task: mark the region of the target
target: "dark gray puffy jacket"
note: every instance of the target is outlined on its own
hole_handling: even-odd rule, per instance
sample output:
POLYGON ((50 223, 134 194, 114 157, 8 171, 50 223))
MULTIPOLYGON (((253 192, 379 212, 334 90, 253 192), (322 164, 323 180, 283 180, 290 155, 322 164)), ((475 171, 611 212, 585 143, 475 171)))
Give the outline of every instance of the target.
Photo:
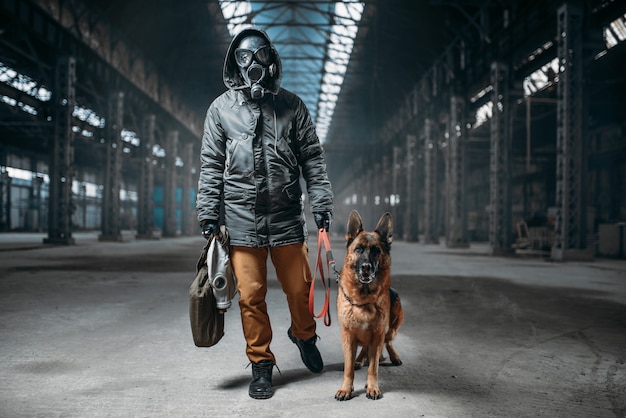
POLYGON ((230 238, 230 244, 253 247, 285 245, 304 241, 307 236, 300 177, 304 179, 312 212, 333 210, 333 196, 326 170, 323 151, 307 109, 299 97, 280 87, 282 69, 279 57, 272 45, 278 70, 266 86, 270 93, 259 101, 249 101, 249 90, 243 84, 233 57, 235 48, 243 37, 252 34, 268 38, 264 31, 248 28, 233 38, 227 53, 224 68, 224 83, 230 88, 210 105, 205 120, 201 154, 201 167, 196 205, 199 220, 217 221, 223 200, 224 219, 230 238))

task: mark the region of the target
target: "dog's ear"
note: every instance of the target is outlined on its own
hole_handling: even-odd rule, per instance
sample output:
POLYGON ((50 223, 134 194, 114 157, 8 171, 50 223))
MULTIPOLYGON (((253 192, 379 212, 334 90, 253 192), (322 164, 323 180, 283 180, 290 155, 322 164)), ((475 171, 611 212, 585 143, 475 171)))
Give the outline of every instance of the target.
POLYGON ((375 228, 375 232, 379 233, 381 240, 386 246, 388 252, 392 244, 393 236, 393 223, 391 215, 388 211, 380 218, 375 228))
POLYGON ((362 220, 359 214, 356 210, 353 210, 350 215, 348 221, 347 226, 346 241, 348 246, 363 230, 362 220))

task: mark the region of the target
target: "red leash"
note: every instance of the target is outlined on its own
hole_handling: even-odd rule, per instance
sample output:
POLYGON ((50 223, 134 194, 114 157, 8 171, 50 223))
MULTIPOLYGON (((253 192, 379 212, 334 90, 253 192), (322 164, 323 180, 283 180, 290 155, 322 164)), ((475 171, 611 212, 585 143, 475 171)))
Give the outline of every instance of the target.
POLYGON ((324 323, 327 327, 331 325, 331 319, 329 307, 330 301, 330 272, 332 268, 338 279, 338 274, 335 268, 335 261, 333 257, 330 245, 330 240, 328 232, 324 228, 318 229, 318 245, 315 272, 310 286, 309 301, 309 309, 312 315, 316 318, 324 317, 324 323), (318 315, 315 314, 314 291, 316 275, 319 269, 322 284, 325 290, 325 297, 323 307, 321 311, 318 315), (324 267, 321 254, 322 250, 322 244, 324 245, 326 252, 327 266, 329 275, 328 276, 328 286, 326 283, 326 277, 324 271, 324 267))

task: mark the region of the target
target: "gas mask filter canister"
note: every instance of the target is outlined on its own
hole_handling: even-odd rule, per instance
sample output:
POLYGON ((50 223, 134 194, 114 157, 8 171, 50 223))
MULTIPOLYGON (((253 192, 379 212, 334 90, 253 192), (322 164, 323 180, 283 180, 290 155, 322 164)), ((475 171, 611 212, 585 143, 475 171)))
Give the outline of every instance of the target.
POLYGON ((251 97, 254 99, 261 99, 264 95, 264 89, 260 83, 265 79, 266 73, 266 68, 256 63, 254 63, 247 68, 246 73, 246 77, 249 81, 249 83, 251 90, 251 97))

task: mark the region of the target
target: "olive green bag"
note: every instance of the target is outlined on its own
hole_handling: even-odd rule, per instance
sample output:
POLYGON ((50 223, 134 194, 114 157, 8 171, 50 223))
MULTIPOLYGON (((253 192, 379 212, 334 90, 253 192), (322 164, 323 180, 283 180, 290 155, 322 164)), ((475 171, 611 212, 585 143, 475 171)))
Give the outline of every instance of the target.
POLYGON ((197 274, 189 289, 190 303, 189 310, 192 333, 195 345, 199 347, 210 347, 218 343, 224 335, 224 314, 232 305, 232 299, 237 295, 237 281, 230 260, 229 234, 224 225, 220 227, 219 237, 213 236, 205 245, 197 264, 197 274))
POLYGON ((224 335, 224 310, 218 310, 215 296, 210 281, 207 263, 207 254, 212 240, 208 240, 197 263, 197 274, 190 287, 189 292, 190 302, 189 309, 191 328, 194 342, 197 347, 210 347, 218 343, 224 335))

